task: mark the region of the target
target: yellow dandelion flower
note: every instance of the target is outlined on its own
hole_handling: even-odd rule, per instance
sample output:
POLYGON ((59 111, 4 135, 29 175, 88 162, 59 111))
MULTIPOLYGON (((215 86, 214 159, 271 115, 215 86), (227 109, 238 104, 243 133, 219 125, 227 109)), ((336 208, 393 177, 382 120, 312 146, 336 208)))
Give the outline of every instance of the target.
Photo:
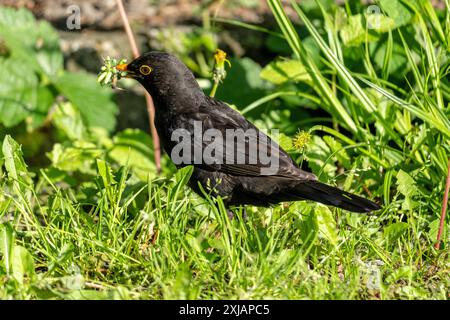
POLYGON ((305 131, 301 130, 303 131, 299 131, 292 140, 292 144, 295 148, 299 150, 303 150, 307 145, 311 139, 311 135, 309 132, 305 131))

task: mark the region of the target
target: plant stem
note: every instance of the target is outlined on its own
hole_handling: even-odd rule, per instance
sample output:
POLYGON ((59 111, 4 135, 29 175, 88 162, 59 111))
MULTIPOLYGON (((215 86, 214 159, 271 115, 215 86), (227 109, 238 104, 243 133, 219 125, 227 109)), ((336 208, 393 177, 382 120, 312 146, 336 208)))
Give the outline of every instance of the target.
POLYGON ((119 12, 123 22, 125 31, 127 35, 132 51, 134 58, 136 58, 140 55, 138 47, 128 19, 122 0, 116 0, 119 12))
POLYGON ((214 81, 214 83, 213 88, 212 88, 210 93, 210 97, 215 97, 216 92, 219 84, 219 81, 214 81))
POLYGON ((444 196, 441 214, 440 223, 438 232, 437 237, 437 241, 434 248, 438 249, 440 248, 440 244, 441 238, 443 231, 446 213, 448 201, 450 185, 450 158, 449 160, 448 167, 448 171, 444 196))
MULTIPOLYGON (((155 110, 153 100, 149 93, 145 91, 145 96, 150 127, 154 150, 154 159, 158 175, 161 170, 161 159, 160 143, 156 128, 154 122, 155 114, 155 110)), ((124 28, 128 38, 134 58, 140 57, 140 53, 126 13, 122 0, 116 0, 117 6, 124 25, 124 28)))

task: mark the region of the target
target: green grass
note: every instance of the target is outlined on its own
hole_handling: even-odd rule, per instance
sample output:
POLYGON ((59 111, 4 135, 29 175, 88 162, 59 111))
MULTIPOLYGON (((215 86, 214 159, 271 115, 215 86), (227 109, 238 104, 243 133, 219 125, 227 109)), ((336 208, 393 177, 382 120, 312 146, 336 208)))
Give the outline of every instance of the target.
POLYGON ((70 189, 62 190, 44 182, 32 187, 18 184, 2 196, 8 205, 3 204, 0 214, 3 223, 0 230, 3 271, 0 275, 0 299, 56 298, 73 299, 121 298, 144 299, 324 299, 419 299, 424 298, 447 299, 450 278, 448 251, 436 252, 432 247, 433 240, 422 231, 425 221, 412 211, 408 216, 407 232, 402 232, 398 223, 388 234, 384 225, 392 225, 385 209, 378 215, 364 215, 345 212, 338 209, 329 210, 324 206, 299 203, 267 209, 250 208, 247 220, 242 219, 241 211, 237 210, 235 219, 230 220, 220 201, 214 204, 211 198, 204 200, 192 194, 184 185, 191 169, 181 170, 171 179, 160 179, 136 186, 127 181, 127 169, 115 174, 100 160, 98 166, 101 178, 91 192, 96 193, 95 202, 83 200, 70 189), (332 212, 336 226, 329 219, 332 212))
POLYGON ((377 201, 384 208, 374 214, 357 214, 309 202, 298 202, 266 208, 247 207, 247 220, 237 208, 231 221, 220 199, 200 198, 186 187, 190 168, 176 172, 163 157, 163 174, 157 178, 152 160, 151 139, 143 132, 128 129, 111 137, 106 131, 89 124, 76 102, 59 104, 48 117, 56 143, 47 155, 49 166, 27 168, 18 141, 27 148, 27 135, 45 141, 40 131, 25 134, 18 129, 0 128, 4 136, 0 162, 0 299, 177 299, 450 299, 450 230, 447 218, 440 250, 434 248, 439 221, 450 149, 450 61, 450 9, 439 13, 426 1, 379 1, 387 28, 369 31, 363 5, 349 1, 339 9, 325 1, 315 2, 314 9, 291 0, 293 18, 289 18, 279 0, 267 0, 278 26, 272 30, 235 21, 229 22, 285 41, 292 55, 282 61, 297 70, 306 70, 308 76, 291 74, 288 67, 279 74, 273 65, 263 69, 267 81, 274 77, 270 90, 248 105, 239 105, 238 109, 262 128, 274 128, 277 124, 285 128, 279 143, 300 163, 306 161, 320 180, 377 201), (301 153, 292 146, 292 137, 299 129, 310 134, 311 138, 301 153), (326 116, 305 113, 308 108, 321 110, 326 116), (287 113, 311 116, 306 118, 284 117, 287 113), (362 25, 352 25, 346 17, 351 17, 362 25))

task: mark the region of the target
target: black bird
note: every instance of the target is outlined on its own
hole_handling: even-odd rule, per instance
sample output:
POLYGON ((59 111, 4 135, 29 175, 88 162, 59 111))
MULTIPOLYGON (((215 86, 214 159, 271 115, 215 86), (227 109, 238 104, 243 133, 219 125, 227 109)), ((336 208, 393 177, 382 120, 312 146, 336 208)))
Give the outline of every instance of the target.
POLYGON ((189 184, 201 196, 199 182, 205 190, 209 189, 216 196, 221 196, 227 206, 246 205, 266 206, 285 201, 311 200, 355 212, 369 212, 380 208, 377 204, 363 198, 317 181, 316 176, 299 168, 288 154, 238 112, 234 110, 225 103, 205 95, 199 86, 192 72, 175 56, 161 52, 148 52, 128 64, 117 65, 118 70, 127 72, 127 76, 138 80, 151 95, 155 104, 155 125, 164 150, 174 159, 172 152, 180 140, 172 139, 175 132, 188 133, 193 146, 189 151, 192 160, 175 164, 179 167, 193 164, 194 168, 189 184), (223 139, 223 152, 210 153, 216 158, 214 163, 192 158, 195 145, 204 151, 214 139, 199 140, 195 136, 195 123, 201 124, 200 132, 204 134, 209 129, 215 129, 224 134, 229 129, 236 130, 241 129, 251 133, 241 139, 244 144, 239 144, 239 138, 230 141, 223 139), (271 172, 262 172, 264 168, 270 168, 270 164, 263 164, 254 149, 250 152, 248 144, 257 141, 257 151, 263 150, 279 165, 271 172), (231 153, 237 160, 241 156, 246 160, 240 162, 227 160, 231 153))

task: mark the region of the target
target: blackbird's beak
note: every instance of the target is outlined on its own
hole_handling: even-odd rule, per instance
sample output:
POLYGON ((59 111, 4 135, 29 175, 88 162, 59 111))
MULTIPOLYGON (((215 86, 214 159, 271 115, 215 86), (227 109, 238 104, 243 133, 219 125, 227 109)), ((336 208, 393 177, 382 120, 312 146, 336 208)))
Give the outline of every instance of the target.
POLYGON ((118 71, 122 72, 126 72, 126 73, 125 77, 130 78, 135 78, 135 74, 134 72, 129 70, 128 68, 128 64, 120 64, 115 67, 118 71))

